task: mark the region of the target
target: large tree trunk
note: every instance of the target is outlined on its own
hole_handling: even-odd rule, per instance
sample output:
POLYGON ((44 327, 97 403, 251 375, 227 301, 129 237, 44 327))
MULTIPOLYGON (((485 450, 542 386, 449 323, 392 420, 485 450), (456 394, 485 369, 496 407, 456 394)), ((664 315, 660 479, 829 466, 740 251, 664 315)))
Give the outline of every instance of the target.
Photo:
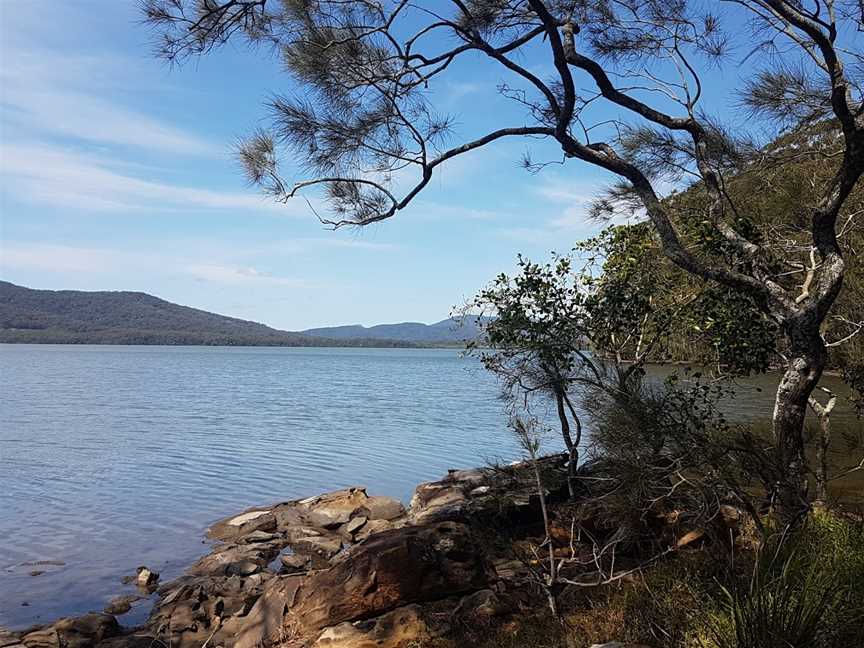
POLYGON ((804 428, 809 399, 820 379, 827 360, 827 352, 817 327, 802 331, 794 324, 790 324, 786 330, 790 344, 787 368, 778 385, 773 416, 773 431, 778 463, 775 484, 772 485, 770 494, 782 516, 789 521, 797 519, 809 509, 807 482, 807 462, 805 454, 805 439, 804 428))

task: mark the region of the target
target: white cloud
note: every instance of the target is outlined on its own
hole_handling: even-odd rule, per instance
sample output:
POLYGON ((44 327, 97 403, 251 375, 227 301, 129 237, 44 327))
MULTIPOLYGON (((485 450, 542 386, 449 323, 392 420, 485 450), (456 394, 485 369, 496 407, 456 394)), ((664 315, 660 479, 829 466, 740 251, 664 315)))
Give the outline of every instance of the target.
POLYGON ((117 252, 97 249, 48 244, 8 244, 4 242, 0 250, 0 269, 16 269, 81 273, 89 273, 104 272, 110 270, 114 264, 125 258, 126 262, 130 261, 130 256, 117 252))
POLYGON ((145 274, 149 276, 160 275, 176 278, 187 278, 230 286, 272 285, 298 287, 307 287, 311 285, 306 279, 274 275, 251 266, 233 263, 223 257, 215 262, 196 257, 205 256, 199 251, 192 254, 161 252, 146 253, 126 250, 21 242, 4 242, 0 252, 0 268, 5 272, 12 270, 23 270, 96 276, 100 275, 145 274))
POLYGON ((0 68, 3 119, 6 124, 39 136, 53 135, 73 138, 83 141, 184 155, 226 157, 226 147, 213 143, 108 98, 121 92, 134 96, 146 92, 152 95, 158 89, 141 83, 142 72, 133 61, 90 57, 65 53, 61 55, 48 49, 36 49, 31 45, 22 47, 4 46, 2 52, 3 64, 0 68))
POLYGON ((114 169, 124 164, 112 159, 46 146, 22 145, 4 145, 0 158, 0 176, 3 180, 5 191, 23 201, 63 208, 72 208, 91 211, 125 211, 146 209, 173 210, 215 210, 268 211, 285 215, 307 215, 309 210, 305 202, 279 204, 254 192, 227 192, 188 187, 141 179, 114 169))
POLYGON ((209 264, 189 266, 186 270, 189 274, 199 280, 228 285, 265 284, 298 287, 308 286, 308 282, 302 279, 274 276, 260 271, 253 267, 209 264))

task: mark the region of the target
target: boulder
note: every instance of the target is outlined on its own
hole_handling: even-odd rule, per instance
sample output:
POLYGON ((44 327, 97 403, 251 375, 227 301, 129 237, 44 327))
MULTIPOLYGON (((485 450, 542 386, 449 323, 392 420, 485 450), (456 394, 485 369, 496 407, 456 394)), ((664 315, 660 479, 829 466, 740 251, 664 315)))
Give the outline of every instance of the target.
POLYGON ((344 530, 347 535, 352 537, 368 522, 368 518, 364 516, 360 516, 352 519, 344 525, 344 530))
POLYGON ((45 628, 27 634, 22 637, 21 642, 28 648, 91 648, 104 639, 118 635, 120 631, 119 625, 112 615, 94 613, 75 618, 64 618, 45 628))
POLYGON ((325 629, 314 644, 312 648, 402 648, 431 640, 435 636, 423 618, 421 609, 417 604, 398 608, 377 618, 361 621, 354 624, 347 622, 325 629))
POLYGON ((280 560, 284 573, 292 573, 304 571, 308 569, 310 558, 307 556, 300 554, 290 554, 286 555, 281 555, 280 560))
POLYGON ((9 631, 2 627, 0 627, 0 648, 6 648, 7 646, 11 646, 20 645, 20 639, 18 634, 13 632, 9 631))
POLYGON ((246 617, 239 623, 233 644, 234 648, 257 648, 283 641, 287 633, 291 631, 290 623, 286 623, 286 611, 294 605, 304 576, 275 577, 267 586, 246 617))
POLYGON ((337 554, 342 549, 342 539, 338 537, 316 536, 298 538, 298 539, 292 543, 292 547, 299 551, 316 555, 325 559, 328 559, 337 554))
POLYGON ((393 498, 381 496, 369 496, 363 506, 367 512, 366 517, 370 520, 392 520, 405 515, 405 509, 403 505, 400 501, 393 498))
POLYGON ((380 532, 396 528, 394 522, 386 520, 382 520, 370 520, 355 534, 354 539, 357 541, 361 541, 380 532))
POLYGON ((451 522, 444 522, 436 525, 412 526, 383 532, 350 549, 347 557, 327 570, 310 574, 304 582, 295 605, 289 607, 289 614, 310 630, 318 630, 347 621, 378 616, 398 607, 481 589, 487 585, 489 573, 482 550, 472 539, 466 526, 451 522))
POLYGON ((346 523, 353 517, 360 512, 369 499, 363 487, 353 487, 348 489, 332 492, 313 498, 301 501, 301 504, 308 508, 306 518, 312 526, 316 526, 328 529, 334 529, 346 523))
POLYGON ((104 613, 112 615, 120 615, 125 614, 131 610, 132 604, 141 598, 141 597, 134 595, 127 595, 115 597, 104 607, 104 613))
POLYGON ((159 573, 154 572, 143 566, 142 566, 137 569, 136 584, 141 590, 150 591, 154 589, 159 579, 159 573))
POLYGON ((483 589, 463 597, 460 601, 455 611, 455 615, 467 620, 482 618, 491 618, 506 614, 510 611, 510 607, 504 603, 496 593, 489 589, 483 589))
POLYGON ((229 540, 248 535, 256 531, 271 532, 276 530, 276 519, 271 510, 251 509, 239 515, 233 516, 214 523, 207 531, 209 537, 218 540, 229 540))

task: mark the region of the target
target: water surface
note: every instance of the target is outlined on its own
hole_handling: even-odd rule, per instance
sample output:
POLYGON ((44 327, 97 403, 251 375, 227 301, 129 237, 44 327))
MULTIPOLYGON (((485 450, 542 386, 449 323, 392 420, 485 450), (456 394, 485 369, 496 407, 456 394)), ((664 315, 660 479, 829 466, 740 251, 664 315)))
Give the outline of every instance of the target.
MULTIPOLYGON (((474 361, 447 349, 327 349, 0 345, 0 625, 16 627, 100 609, 114 596, 132 592, 120 579, 142 563, 171 579, 205 551, 203 532, 210 522, 250 506, 305 496, 350 485, 366 485, 372 493, 391 495, 407 501, 417 482, 439 478, 448 469, 516 458, 519 450, 507 432, 494 380, 474 361), (64 564, 33 565, 42 560, 64 564)), ((776 376, 749 382, 730 409, 737 418, 757 419, 769 416, 776 376)), ((132 623, 147 614, 146 604, 120 620, 132 623)))

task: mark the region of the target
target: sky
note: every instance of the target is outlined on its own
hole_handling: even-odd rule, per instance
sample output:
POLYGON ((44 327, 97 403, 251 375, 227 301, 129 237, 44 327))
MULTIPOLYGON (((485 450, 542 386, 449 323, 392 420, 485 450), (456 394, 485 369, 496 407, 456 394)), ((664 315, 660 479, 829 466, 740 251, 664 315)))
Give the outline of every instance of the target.
MULTIPOLYGON (((272 57, 238 43, 176 68, 152 57, 152 34, 141 23, 134 1, 89 0, 0 2, 0 279, 38 289, 129 290, 146 292, 173 302, 295 331, 315 326, 441 320, 500 272, 514 269, 517 252, 541 261, 553 250, 565 251, 600 228, 585 216, 590 199, 611 180, 603 172, 580 163, 552 167, 535 176, 520 168, 519 159, 533 142, 509 139, 444 164, 432 183, 410 207, 390 220, 361 229, 332 231, 321 225, 304 200, 276 205, 247 184, 232 152, 235 141, 266 123, 265 101, 275 93, 291 94, 297 90, 272 57)), ((481 61, 470 61, 433 83, 429 94, 437 108, 455 117, 455 139, 478 133, 513 115, 510 125, 525 124, 521 111, 496 92, 504 72, 481 61)), ((714 69, 709 94, 726 104, 730 73, 714 69)), ((545 76, 551 72, 547 58, 528 52, 523 63, 545 76)), ((554 159, 558 152, 540 148, 540 159, 554 159)))

